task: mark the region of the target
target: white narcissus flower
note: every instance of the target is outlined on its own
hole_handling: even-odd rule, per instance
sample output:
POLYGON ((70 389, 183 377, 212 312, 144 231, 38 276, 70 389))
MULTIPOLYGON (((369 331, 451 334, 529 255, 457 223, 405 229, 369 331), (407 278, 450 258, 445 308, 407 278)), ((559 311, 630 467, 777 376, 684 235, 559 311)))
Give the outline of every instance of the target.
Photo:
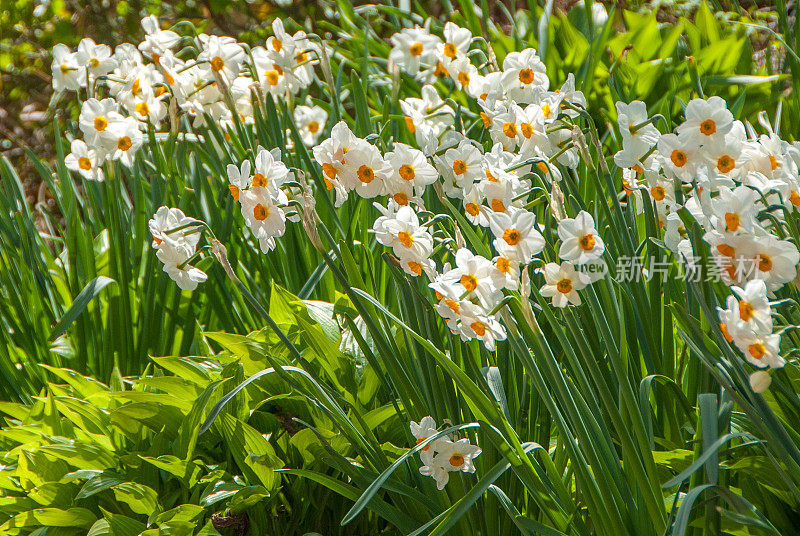
POLYGON ((640 101, 633 101, 628 104, 621 102, 616 102, 619 129, 622 135, 623 150, 615 155, 615 162, 622 167, 631 167, 636 164, 640 164, 639 160, 658 142, 660 134, 656 127, 650 123, 645 103, 640 101))
POLYGON ((732 289, 735 295, 728 296, 725 309, 718 308, 720 320, 725 325, 727 332, 732 338, 736 339, 743 333, 753 332, 765 335, 772 333, 773 324, 771 307, 767 297, 767 288, 765 282, 760 280, 751 280, 743 288, 734 286, 732 289))
POLYGON ((389 61, 394 63, 401 70, 411 76, 415 76, 420 70, 421 65, 432 65, 436 63, 435 53, 437 44, 441 42, 439 38, 431 34, 425 29, 417 27, 404 29, 394 34, 390 39, 392 46, 389 56, 389 61))
POLYGON ((502 212, 494 212, 489 216, 490 228, 495 237, 493 244, 498 253, 521 263, 526 264, 537 254, 541 252, 545 244, 544 238, 535 227, 535 217, 533 213, 523 210, 516 210, 512 215, 502 212))
POLYGON ((549 80, 546 73, 546 68, 534 49, 529 48, 519 52, 511 52, 503 59, 503 67, 502 84, 510 99, 520 103, 533 103, 538 92, 546 91, 549 86, 549 80))
POLYGON ((98 76, 106 75, 115 69, 117 65, 116 61, 112 56, 111 48, 107 45, 103 44, 96 44, 91 38, 84 38, 79 43, 76 54, 76 62, 87 71, 93 80, 98 76))
POLYGON ((110 120, 108 127, 109 135, 103 138, 104 147, 111 160, 118 160, 126 166, 131 168, 135 159, 135 154, 138 149, 143 143, 144 137, 141 131, 139 130, 137 121, 131 117, 124 117, 110 120))
POLYGON ((785 361, 779 354, 780 334, 761 335, 753 332, 743 334, 737 339, 733 340, 748 362, 760 368, 780 368, 785 365, 785 361))
POLYGON ((433 247, 433 238, 425 228, 420 226, 417 215, 410 206, 401 206, 393 217, 389 218, 384 216, 376 220, 375 229, 376 238, 379 243, 392 248, 395 255, 402 258, 426 259, 431 255, 433 247))
POLYGON ((504 288, 511 290, 516 290, 519 288, 520 274, 520 268, 519 263, 515 260, 505 256, 499 255, 492 259, 493 262, 497 271, 501 273, 504 279, 504 288))
POLYGON ((51 66, 53 91, 71 90, 75 91, 86 84, 86 76, 85 69, 80 66, 75 53, 71 51, 65 44, 56 44, 52 50, 53 60, 51 66))
POLYGON ((183 290, 195 290, 198 284, 204 282, 207 278, 207 274, 201 270, 186 263, 194 253, 189 254, 185 249, 171 242, 164 242, 157 248, 156 255, 160 261, 164 264, 163 269, 177 284, 183 290))
POLYGON ((214 79, 213 73, 218 73, 226 82, 231 83, 238 75, 245 57, 244 51, 240 44, 232 37, 201 34, 198 38, 202 52, 197 56, 198 67, 203 71, 208 73, 210 81, 214 79))
POLYGON ((599 258, 605 252, 605 246, 595 227, 594 219, 587 211, 582 211, 574 218, 565 218, 558 223, 558 234, 562 242, 559 251, 559 258, 580 265, 599 258))
POLYGON ((706 100, 698 98, 691 100, 687 105, 685 111, 685 121, 677 127, 678 134, 684 136, 698 144, 706 144, 719 137, 724 137, 733 127, 733 115, 727 108, 726 102, 718 96, 713 96, 706 100))
POLYGON ((436 481, 437 489, 442 491, 449 481, 449 473, 444 467, 440 466, 426 464, 426 465, 421 466, 419 470, 422 475, 432 477, 436 481))
POLYGON ((282 204, 286 204, 285 194, 280 189, 290 178, 290 172, 287 166, 282 162, 280 149, 276 148, 269 151, 263 148, 259 147, 255 160, 254 174, 252 178, 251 187, 266 187, 272 196, 282 204))
POLYGON ((145 33, 145 37, 138 47, 141 52, 149 57, 154 63, 158 63, 161 56, 178 44, 180 37, 177 33, 169 30, 161 30, 156 16, 150 15, 141 19, 141 25, 145 33))
POLYGON ((446 70, 450 63, 458 58, 465 56, 468 51, 473 36, 470 30, 458 26, 452 22, 446 22, 443 30, 444 42, 437 45, 437 55, 442 64, 446 70))
POLYGON ((231 194, 235 201, 239 202, 240 191, 250 187, 252 179, 250 174, 251 164, 249 160, 244 160, 239 168, 233 164, 228 164, 226 169, 228 178, 230 183, 229 188, 231 194))
POLYGON ((547 263, 541 270, 545 278, 545 285, 541 287, 540 294, 545 297, 551 297, 553 306, 560 308, 564 308, 570 303, 574 305, 581 305, 581 299, 577 291, 586 287, 589 283, 589 278, 586 274, 576 271, 572 263, 565 261, 559 265, 555 263, 547 263))
POLYGON ((763 206, 760 202, 761 197, 757 191, 745 186, 740 186, 732 190, 726 186, 719 189, 719 195, 711 200, 711 210, 715 220, 715 226, 719 231, 728 233, 745 232, 753 233, 758 225, 756 217, 758 212, 763 206))
POLYGON ((455 148, 448 149, 440 159, 444 171, 461 190, 469 190, 475 182, 481 179, 484 175, 481 151, 468 140, 464 140, 455 148))
POLYGON ((94 146, 102 146, 102 140, 110 138, 111 132, 108 130, 109 122, 122 119, 117 102, 113 98, 108 98, 101 100, 91 98, 83 102, 79 119, 79 125, 87 143, 94 146))
POLYGON ((276 204, 267 189, 263 187, 253 187, 248 190, 240 192, 239 197, 242 215, 253 234, 259 241, 260 248, 264 254, 276 247, 275 238, 282 236, 285 231, 285 214, 281 207, 276 204))
POLYGON ((446 441, 441 445, 441 449, 435 457, 433 463, 444 468, 449 472, 459 472, 474 473, 475 471, 473 460, 481 454, 482 450, 476 445, 472 445, 468 438, 463 438, 454 442, 450 441, 446 441))
POLYGON ((385 159, 391 167, 393 172, 387 184, 388 194, 405 193, 407 197, 421 196, 427 185, 432 184, 438 179, 439 175, 435 168, 428 162, 424 154, 420 151, 402 143, 395 143, 392 151, 385 155, 385 159))
POLYGON ((99 166, 102 162, 98 157, 97 153, 94 148, 90 148, 81 140, 73 140, 71 144, 71 153, 65 157, 65 164, 67 168, 78 173, 86 179, 101 182, 104 180, 104 172, 99 166))
POLYGON ((386 193, 386 185, 393 171, 381 154, 378 148, 363 140, 353 149, 346 154, 343 175, 341 179, 347 188, 354 189, 359 196, 366 198, 373 198, 386 193))
POLYGON ((768 289, 772 292, 777 291, 785 284, 795 279, 798 274, 797 266, 800 261, 800 254, 795 244, 787 240, 781 240, 771 234, 764 234, 751 237, 740 251, 743 256, 750 261, 745 268, 749 270, 749 275, 754 278, 764 280, 768 289))
POLYGON ((698 163, 697 152, 697 146, 690 140, 671 133, 660 136, 657 145, 658 150, 664 169, 668 170, 676 177, 684 182, 691 182, 695 177, 695 171, 698 163))
POLYGON ((504 327, 497 321, 495 317, 484 313, 481 308, 469 302, 464 302, 460 308, 460 317, 459 334, 466 340, 478 339, 482 341, 487 350, 494 351, 495 347, 495 342, 505 340, 507 335, 504 327))
POLYGON ((461 248, 456 253, 456 267, 445 271, 429 286, 434 290, 447 297, 457 300, 468 298, 477 297, 485 310, 491 310, 502 298, 502 293, 499 289, 503 286, 504 277, 495 268, 492 262, 484 257, 475 254, 465 248, 461 248))
POLYGON ((295 123, 303 143, 307 146, 314 146, 324 129, 328 116, 327 112, 319 106, 310 106, 300 105, 295 108, 294 115, 295 123))
MULTIPOLYGON (((419 423, 412 421, 410 423, 410 430, 416 441, 416 444, 419 444, 426 440, 438 432, 435 420, 430 416, 426 416, 421 419, 419 423)), ((422 452, 433 450, 436 450, 436 447, 439 441, 434 441, 434 442, 422 448, 422 452)), ((439 440, 446 440, 445 435, 439 440)))
POLYGON ((152 247, 157 248, 165 242, 169 242, 176 246, 185 249, 188 253, 193 254, 200 239, 200 233, 196 232, 196 227, 192 227, 192 223, 199 223, 196 219, 187 216, 180 209, 161 206, 148 222, 149 231, 153 237, 152 247))

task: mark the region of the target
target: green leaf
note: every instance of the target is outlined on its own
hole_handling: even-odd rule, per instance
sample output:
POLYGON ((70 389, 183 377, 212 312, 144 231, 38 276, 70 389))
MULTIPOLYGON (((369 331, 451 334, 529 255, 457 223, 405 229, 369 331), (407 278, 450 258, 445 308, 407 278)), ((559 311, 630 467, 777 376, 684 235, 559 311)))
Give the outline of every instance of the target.
POLYGON ((86 308, 91 300, 107 286, 112 283, 117 283, 113 279, 103 276, 98 276, 88 283, 75 299, 72 304, 53 329, 48 340, 52 341, 64 333, 75 320, 86 308))

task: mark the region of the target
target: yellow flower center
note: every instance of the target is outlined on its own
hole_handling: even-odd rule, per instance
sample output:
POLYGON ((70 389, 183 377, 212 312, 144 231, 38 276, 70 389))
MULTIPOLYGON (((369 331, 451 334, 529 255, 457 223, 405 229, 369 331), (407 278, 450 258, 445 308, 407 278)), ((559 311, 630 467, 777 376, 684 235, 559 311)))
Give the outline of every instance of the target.
POLYGON ((423 51, 423 47, 422 43, 418 42, 414 43, 410 46, 409 51, 410 52, 412 56, 418 57, 422 55, 423 51))
POLYGON ((81 170, 82 169, 87 171, 92 168, 92 164, 90 159, 89 158, 84 156, 85 157, 80 157, 78 160, 78 164, 81 170))
POLYGON ((474 217, 476 217, 479 213, 479 206, 475 203, 470 202, 465 205, 465 209, 467 213, 474 217))
POLYGON ((534 80, 534 74, 533 70, 529 68, 521 69, 518 76, 519 81, 524 84, 531 84, 534 80))
POLYGON ((497 269, 502 273, 507 274, 510 270, 510 261, 502 256, 497 259, 496 265, 497 269))
POLYGON ((318 122, 313 120, 309 122, 307 127, 310 133, 314 134, 319 131, 320 126, 318 122))
POLYGON ((501 199, 493 199, 491 202, 491 206, 493 211, 496 212, 505 212, 506 208, 504 204, 501 199))
POLYGON ((266 178, 263 174, 259 173, 255 173, 252 180, 252 186, 255 187, 265 187, 267 183, 266 178))
POLYGON ((533 128, 531 124, 529 123, 522 123, 521 125, 521 129, 523 136, 527 139, 529 139, 533 134, 533 128))
POLYGON ((259 221, 263 221, 268 218, 269 213, 269 209, 265 206, 259 203, 254 207, 253 212, 255 219, 259 221))
POLYGON ((715 122, 711 119, 707 119, 700 123, 700 130, 702 134, 709 136, 716 132, 716 126, 715 122))
POLYGON ((96 131, 100 132, 104 131, 107 127, 108 123, 107 119, 103 116, 97 116, 94 120, 94 127, 96 131))
POLYGON ((118 149, 125 151, 129 150, 132 146, 132 142, 129 136, 124 136, 120 138, 119 139, 117 145, 118 149))
POLYGON ((270 85, 274 87, 279 83, 280 77, 279 73, 274 70, 269 70, 265 72, 265 77, 270 85))
POLYGON ((505 135, 509 138, 515 138, 517 134, 517 128, 515 124, 511 122, 505 122, 502 126, 502 130, 505 135))
POLYGON ((461 275, 460 282, 465 289, 470 292, 476 290, 478 282, 477 278, 473 275, 469 274, 461 275))
POLYGON ((147 103, 144 102, 140 102, 136 104, 135 109, 137 113, 143 117, 146 117, 149 113, 149 107, 147 103))
POLYGON ((727 173, 735 168, 735 160, 731 156, 727 155, 723 155, 718 159, 717 166, 718 170, 723 173, 727 173))
POLYGON ((735 232, 739 228, 740 224, 740 218, 739 214, 735 213, 725 213, 724 218, 726 223, 726 227, 728 231, 735 232))
POLYGON ((567 278, 564 278, 557 282, 556 287, 558 291, 564 294, 571 292, 573 288, 571 280, 567 278))
POLYGON ((450 43, 445 43, 444 48, 444 54, 447 58, 453 59, 456 57, 457 53, 457 48, 454 44, 450 43))
POLYGON ((398 234, 398 239, 406 248, 410 248, 414 241, 413 237, 407 232, 403 231, 398 234))
POLYGON ((503 234, 503 238, 506 243, 512 246, 517 244, 521 239, 521 235, 517 229, 511 228, 505 230, 503 234))
POLYGON ((476 321, 469 325, 475 333, 479 336, 483 336, 484 335, 486 331, 486 325, 479 321, 476 321))
POLYGON ((687 162, 687 157, 686 152, 676 149, 671 152, 670 158, 673 164, 677 167, 683 167, 687 162))
POLYGON ((579 244, 581 248, 585 251, 591 251, 595 247, 596 241, 592 233, 590 233, 583 236, 579 239, 579 244))
POLYGON ((760 360, 765 357, 766 353, 766 347, 761 343, 755 343, 748 346, 748 351, 751 356, 757 360, 760 360))
POLYGON ((225 64, 224 60, 220 57, 219 58, 218 56, 213 58, 210 62, 211 67, 213 71, 218 72, 219 72, 224 68, 225 64))
POLYGON ((467 166, 465 162, 461 159, 457 159, 453 161, 452 166, 453 170, 456 175, 461 175, 467 172, 467 166))
POLYGON ((406 164, 402 164, 399 169, 398 172, 401 178, 407 181, 412 181, 415 177, 415 170, 413 166, 406 164))
POLYGON ((771 270, 773 266, 773 262, 769 256, 762 253, 759 256, 758 265, 758 269, 763 272, 767 272, 771 270))
POLYGON ((366 165, 361 165, 357 171, 357 175, 360 181, 366 184, 371 183, 374 179, 374 170, 370 167, 366 165))

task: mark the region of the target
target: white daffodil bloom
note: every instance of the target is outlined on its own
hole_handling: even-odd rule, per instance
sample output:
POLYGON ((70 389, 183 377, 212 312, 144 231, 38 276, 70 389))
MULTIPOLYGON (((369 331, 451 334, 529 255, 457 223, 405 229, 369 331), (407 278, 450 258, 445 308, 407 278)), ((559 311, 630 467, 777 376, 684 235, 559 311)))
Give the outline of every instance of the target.
POLYGON ((504 212, 494 212, 489 216, 490 228, 495 237, 493 244, 498 253, 526 265, 535 255, 541 252, 545 244, 544 238, 535 227, 535 214, 524 210, 519 210, 510 215, 504 212))
POLYGON ((91 38, 85 38, 80 41, 77 49, 75 57, 77 63, 86 70, 92 80, 96 80, 98 76, 106 75, 111 72, 116 68, 117 64, 116 60, 112 57, 112 52, 110 46, 103 44, 96 44, 91 38))
POLYGON ((188 254, 187 258, 193 254, 201 236, 194 224, 199 222, 195 219, 187 216, 180 209, 161 206, 148 222, 149 231, 153 237, 152 247, 157 248, 166 242, 171 242, 175 247, 184 248, 188 254))
POLYGON ((545 284, 539 289, 542 296, 552 298, 552 305, 559 308, 565 308, 568 304, 581 305, 581 299, 577 291, 586 287, 589 283, 589 278, 586 274, 576 271, 572 263, 565 261, 559 265, 555 263, 548 263, 541 270, 545 278, 545 284))
POLYGON ((111 139, 111 133, 108 128, 110 122, 123 119, 117 103, 114 99, 108 98, 101 100, 102 101, 92 98, 83 102, 79 119, 79 125, 87 143, 94 146, 102 146, 102 139, 111 139))
POLYGON ((207 274, 201 270, 186 263, 194 253, 189 254, 185 249, 170 242, 164 242, 157 248, 156 255, 160 261, 164 264, 163 269, 177 284, 183 290, 195 290, 199 284, 207 280, 207 274))
POLYGON ((785 359, 779 355, 780 334, 760 335, 754 332, 750 332, 741 335, 739 338, 735 338, 734 342, 744 356, 746 360, 755 366, 761 368, 781 368, 786 364, 785 359))
POLYGON ((104 171, 99 167, 102 162, 95 149, 89 147, 81 140, 76 140, 71 141, 71 153, 65 157, 65 166, 72 171, 77 172, 86 179, 101 182, 104 180, 104 171))
POLYGON ((80 65, 77 58, 76 53, 72 52, 66 45, 58 44, 54 46, 52 53, 53 59, 51 66, 52 82, 54 91, 72 90, 75 91, 86 84, 86 77, 85 68, 80 65))
POLYGON ((302 141, 307 146, 314 146, 322 133, 325 127, 328 116, 327 112, 319 106, 311 106, 299 105, 295 108, 294 115, 294 120, 302 141))
POLYGON ((746 333, 752 332, 764 335, 772 333, 773 326, 772 311, 767 296, 767 288, 764 282, 760 280, 753 280, 748 282, 744 288, 733 286, 734 295, 728 296, 725 309, 718 308, 720 320, 725 326, 729 335, 735 339, 746 333))
POLYGON ((558 235, 562 242, 559 251, 559 258, 580 265, 599 258, 605 252, 605 244, 597 232, 593 218, 588 212, 582 211, 574 218, 564 218, 558 224, 558 235))
POLYGON ((118 118, 112 118, 108 126, 109 135, 102 138, 104 147, 111 160, 118 160, 127 167, 131 167, 135 159, 135 154, 138 149, 143 143, 144 137, 138 126, 137 121, 131 117, 122 117, 118 118))
POLYGON ((239 193, 239 201, 241 205, 241 213, 253 234, 259 241, 260 248, 263 253, 267 253, 276 247, 275 238, 282 236, 285 232, 285 214, 282 208, 277 205, 267 189, 263 187, 252 187, 248 190, 239 193))
POLYGON ((687 105, 685 111, 685 121, 676 128, 679 135, 685 136, 696 144, 705 144, 730 132, 733 125, 733 116, 722 98, 713 96, 706 100, 698 98, 691 100, 687 105))
POLYGON ((177 33, 169 30, 161 30, 156 16, 151 15, 141 19, 141 25, 145 33, 145 38, 138 46, 139 50, 150 58, 155 63, 159 63, 159 58, 169 51, 178 44, 180 37, 177 33))

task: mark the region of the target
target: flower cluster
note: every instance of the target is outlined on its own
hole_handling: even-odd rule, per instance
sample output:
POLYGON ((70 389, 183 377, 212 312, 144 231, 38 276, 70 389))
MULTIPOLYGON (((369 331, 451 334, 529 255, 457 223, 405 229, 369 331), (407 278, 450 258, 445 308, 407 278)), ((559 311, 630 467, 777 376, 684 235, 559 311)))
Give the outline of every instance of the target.
MULTIPOLYGON (((451 472, 475 473, 473 459, 480 455, 482 451, 477 445, 471 444, 469 438, 462 438, 454 441, 448 434, 436 439, 421 449, 419 453, 423 465, 419 468, 421 474, 434 478, 438 489, 441 490, 448 484, 451 472)), ((419 423, 412 421, 409 428, 418 445, 438 433, 435 420, 430 416, 425 416, 419 423)))
MULTIPOLYGON (((183 116, 194 128, 202 126, 208 117, 226 131, 236 123, 250 124, 254 122, 253 93, 284 99, 310 86, 314 79, 314 66, 319 63, 320 47, 301 30, 292 35, 286 32, 280 18, 273 23, 273 35, 261 46, 250 49, 230 37, 201 34, 194 38, 183 37, 171 30, 162 30, 155 15, 141 19, 145 38, 138 46, 128 43, 117 46, 113 52, 109 46, 83 38, 75 52, 60 44, 54 47, 52 68, 54 89, 82 92, 86 97, 82 104, 79 125, 84 138, 73 140, 66 166, 89 180, 103 181, 104 175, 101 165, 106 161, 119 161, 129 167, 133 165, 137 151, 145 141, 145 132, 159 130, 168 123, 177 131, 183 116), (194 57, 185 60, 185 51, 194 51, 194 57)), ((328 115, 320 106, 301 105, 295 108, 294 117, 303 143, 313 145, 321 134, 328 115)))
POLYGON ((735 120, 722 98, 690 100, 685 109, 685 121, 677 126, 674 133, 661 134, 648 116, 643 102, 617 103, 618 122, 623 148, 613 158, 625 171, 625 187, 641 209, 642 195, 649 194, 665 232, 665 244, 683 260, 696 257, 684 227, 684 217, 697 222, 704 230, 703 240, 709 245, 715 269, 734 294, 728 297, 726 309, 719 309, 720 326, 726 338, 740 350, 747 361, 760 368, 780 368, 786 363, 779 353, 780 334, 773 332, 772 314, 768 297, 796 277, 800 254, 795 244, 785 238, 785 215, 800 205, 799 148, 780 139, 762 112, 758 119, 765 132, 759 135, 751 124, 735 120))
MULTIPOLYGON (((494 52, 483 39, 448 21, 437 35, 428 26, 407 28, 392 36, 387 68, 396 77, 412 77, 421 84, 418 94, 399 99, 401 135, 391 138, 354 132, 345 120, 326 129, 327 114, 320 106, 294 105, 290 97, 305 93, 316 80, 314 68, 327 54, 323 44, 301 31, 289 36, 279 19, 265 45, 250 49, 228 37, 200 35, 191 39, 160 28, 154 16, 141 21, 147 37, 137 47, 123 44, 114 51, 85 39, 74 53, 60 46, 54 52, 54 86, 86 93, 79 123, 85 139, 74 141, 66 165, 90 180, 103 180, 102 162, 115 159, 130 167, 146 133, 163 127, 201 128, 210 118, 232 137, 239 122, 247 127, 255 122, 255 105, 268 94, 285 102, 302 141, 311 149, 321 177, 337 208, 352 196, 372 200, 379 214, 371 226, 376 242, 390 249, 397 265, 411 277, 424 279, 430 290, 431 301, 451 332, 465 341, 478 339, 490 351, 507 334, 499 315, 505 295, 525 288, 529 272, 539 275, 539 294, 559 308, 581 304, 581 292, 605 274, 605 243, 590 212, 582 210, 570 218, 554 198, 549 212, 534 208, 560 193, 560 180, 578 181, 577 164, 588 157, 586 100, 570 73, 562 86, 552 89, 546 68, 533 48, 509 52, 498 66, 494 52), (436 200, 448 210, 433 214, 426 206, 436 200), (537 215, 557 221, 554 231, 549 221, 537 221, 537 215)), ((770 301, 781 287, 796 278, 800 253, 785 231, 786 215, 800 207, 800 147, 782 141, 764 114, 759 116, 762 133, 749 123, 736 120, 722 98, 694 99, 685 106, 685 120, 668 134, 658 130, 660 116, 651 116, 643 102, 618 103, 615 136, 621 147, 612 160, 622 171, 622 186, 628 209, 640 215, 652 204, 665 244, 678 262, 701 258, 686 231, 684 221, 699 224, 716 270, 733 292, 720 316, 722 331, 749 362, 760 368, 783 366, 779 332, 773 325, 770 301)), ((239 205, 244 222, 264 253, 275 248, 289 221, 299 221, 299 209, 311 202, 306 180, 282 163, 296 148, 289 146, 271 150, 260 148, 227 166, 230 193, 239 205)), ((162 207, 151 222, 155 245, 168 273, 184 288, 192 288, 206 276, 189 264, 197 254, 197 233, 173 230, 191 227, 182 212, 162 207)), ((414 87, 412 80, 402 80, 401 87, 414 87)))
MULTIPOLYGON (((281 160, 280 149, 267 150, 259 146, 255 159, 255 166, 251 167, 251 162, 247 159, 238 167, 232 164, 228 165, 227 172, 230 183, 229 190, 235 201, 240 204, 242 216, 253 235, 258 241, 262 252, 266 253, 276 247, 275 239, 284 234, 289 202, 287 192, 292 193, 287 184, 291 176, 291 172, 281 160)), ((297 222, 296 214, 291 218, 297 222)))

